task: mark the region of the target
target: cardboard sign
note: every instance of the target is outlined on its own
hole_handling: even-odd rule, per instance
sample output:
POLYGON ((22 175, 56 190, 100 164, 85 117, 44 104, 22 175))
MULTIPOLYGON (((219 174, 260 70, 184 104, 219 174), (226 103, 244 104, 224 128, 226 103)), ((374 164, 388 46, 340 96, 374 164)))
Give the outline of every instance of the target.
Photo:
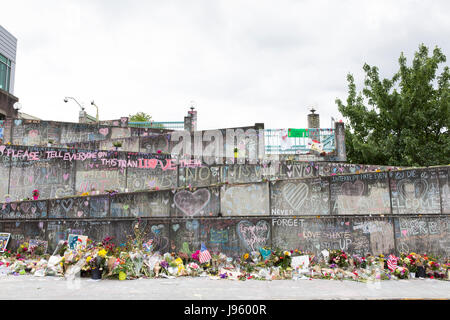
POLYGON ((81 235, 69 234, 68 241, 68 245, 69 249, 74 250, 79 249, 77 248, 84 246, 84 248, 87 244, 87 236, 81 235))
POLYGON ((303 269, 308 269, 309 265, 309 256, 307 255, 302 255, 304 256, 300 256, 292 257, 291 262, 291 267, 294 269, 298 269, 296 268, 303 269))
POLYGON ((10 238, 10 233, 0 233, 0 252, 5 252, 6 248, 10 238))

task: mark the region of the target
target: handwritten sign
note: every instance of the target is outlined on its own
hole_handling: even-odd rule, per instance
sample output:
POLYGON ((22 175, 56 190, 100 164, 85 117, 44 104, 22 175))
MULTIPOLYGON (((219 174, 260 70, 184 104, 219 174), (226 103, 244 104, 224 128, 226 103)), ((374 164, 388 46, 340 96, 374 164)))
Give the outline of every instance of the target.
POLYGON ((6 249, 7 245, 9 241, 10 235, 10 233, 0 233, 0 252, 4 252, 6 249))
POLYGON ((68 241, 68 245, 69 249, 74 250, 75 250, 80 247, 83 246, 85 247, 87 244, 87 236, 79 235, 69 234, 68 241))
POLYGON ((302 255, 304 256, 300 256, 292 257, 291 262, 291 267, 296 270, 297 269, 308 269, 309 265, 309 256, 307 255, 302 255))

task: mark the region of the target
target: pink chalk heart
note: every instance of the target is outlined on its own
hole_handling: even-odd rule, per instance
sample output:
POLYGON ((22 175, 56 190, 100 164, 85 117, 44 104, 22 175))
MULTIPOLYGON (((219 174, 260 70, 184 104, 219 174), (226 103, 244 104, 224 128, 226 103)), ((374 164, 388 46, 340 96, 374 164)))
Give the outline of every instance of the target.
POLYGON ((407 230, 402 230, 402 233, 405 238, 407 235, 407 230))
POLYGON ((86 200, 84 203, 85 206, 88 206, 89 204, 88 200, 87 202, 86 200))
POLYGON ((33 176, 29 176, 28 179, 31 184, 33 180, 33 176))
POLYGON ((107 135, 109 131, 108 128, 101 128, 100 130, 99 128, 99 133, 103 135, 104 136, 106 136, 107 135))
POLYGON ((345 225, 349 226, 347 225, 351 224, 349 222, 345 222, 345 225))
POLYGON ((78 217, 79 217, 83 216, 83 212, 82 211, 78 211, 77 213, 78 217))
POLYGON ((97 169, 99 166, 97 163, 96 165, 97 169))
POLYGON ((11 207, 13 210, 14 211, 15 211, 17 207, 17 203, 11 203, 11 207))
POLYGON ((49 177, 48 173, 45 177, 47 178, 45 179, 48 179, 48 175, 49 177))
POLYGON ((3 153, 6 148, 7 147, 3 145, 1 146, 0 147, 0 151, 3 155, 3 153))
POLYGON ((31 212, 34 214, 36 211, 36 207, 32 206, 34 207, 31 207, 31 212))
POLYGON ((63 179, 66 180, 69 178, 69 174, 67 173, 63 175, 63 179))
POLYGON ((35 137, 39 135, 39 132, 36 130, 30 130, 29 132, 29 136, 31 137, 35 137))

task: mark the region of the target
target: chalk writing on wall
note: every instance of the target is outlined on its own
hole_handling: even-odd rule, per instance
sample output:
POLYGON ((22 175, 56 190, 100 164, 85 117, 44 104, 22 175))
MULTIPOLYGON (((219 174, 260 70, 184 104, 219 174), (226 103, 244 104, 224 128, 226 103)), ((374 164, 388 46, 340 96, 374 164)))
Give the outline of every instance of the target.
POLYGON ((390 177, 392 197, 392 207, 393 213, 399 214, 414 213, 440 213, 440 195, 438 177, 436 170, 401 170, 403 171, 390 172, 390 177))
POLYGON ((388 182, 388 174, 384 172, 376 173, 367 173, 355 175, 335 176, 330 176, 331 209, 332 214, 378 214, 390 212, 390 200, 388 182))
POLYGON ((271 215, 329 215, 329 183, 327 179, 319 179, 312 179, 292 180, 272 182, 270 190, 271 192, 271 215))

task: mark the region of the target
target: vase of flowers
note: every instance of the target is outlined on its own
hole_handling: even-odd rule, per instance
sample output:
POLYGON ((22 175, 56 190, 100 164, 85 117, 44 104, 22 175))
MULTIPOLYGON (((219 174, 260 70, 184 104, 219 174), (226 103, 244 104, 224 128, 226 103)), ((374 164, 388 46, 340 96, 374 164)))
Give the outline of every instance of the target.
POLYGON ((98 280, 102 279, 102 275, 106 260, 105 258, 107 253, 105 249, 101 249, 93 258, 89 259, 90 268, 91 272, 91 278, 94 280, 98 280))

